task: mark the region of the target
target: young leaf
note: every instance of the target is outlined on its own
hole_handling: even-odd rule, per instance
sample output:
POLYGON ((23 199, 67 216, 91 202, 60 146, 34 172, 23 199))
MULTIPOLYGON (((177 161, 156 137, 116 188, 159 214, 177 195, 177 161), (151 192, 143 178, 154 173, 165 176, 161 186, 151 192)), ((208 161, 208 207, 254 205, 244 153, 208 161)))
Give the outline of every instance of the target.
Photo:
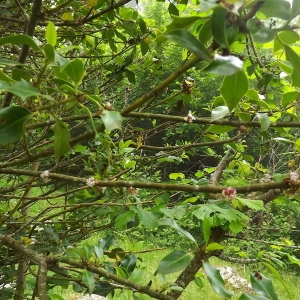
POLYGON ((192 258, 193 257, 189 254, 183 251, 179 250, 175 250, 169 254, 162 259, 159 264, 158 269, 158 273, 163 274, 168 274, 180 271, 186 268, 190 262, 192 258))
POLYGON ((231 223, 230 221, 229 228, 234 234, 236 234, 242 231, 244 227, 244 224, 242 222, 236 221, 232 221, 231 223))
POLYGON ((24 135, 25 131, 24 127, 25 123, 32 115, 30 111, 26 108, 19 106, 10 106, 0 110, 0 144, 5 144, 12 143, 17 141, 24 135))
POLYGON ((206 246, 208 247, 205 248, 205 252, 209 252, 213 251, 220 250, 224 249, 224 246, 223 246, 218 243, 212 243, 206 246))
POLYGON ((243 63, 238 57, 230 55, 226 56, 222 56, 216 53, 213 61, 201 70, 212 74, 214 74, 224 76, 228 76, 233 74, 241 70, 243 66, 243 63))
POLYGON ((48 23, 46 27, 46 39, 47 43, 53 46, 55 46, 57 41, 57 34, 55 26, 51 21, 48 21, 48 23))
POLYGON ((242 204, 242 205, 247 207, 255 211, 265 210, 263 201, 261 200, 254 200, 246 199, 238 197, 235 198, 242 204))
POLYGON ((86 270, 84 270, 82 277, 82 283, 83 283, 88 286, 88 291, 90 295, 91 295, 95 288, 95 281, 96 283, 94 276, 94 274, 86 270))
POLYGON ((266 113, 256 113, 256 117, 257 117, 261 125, 261 130, 264 131, 268 130, 269 127, 271 123, 270 119, 266 113))
POLYGON ((209 52, 200 41, 196 39, 196 37, 189 32, 183 29, 176 29, 165 33, 164 36, 171 41, 174 42, 187 49, 191 52, 197 55, 204 60, 211 61, 211 57, 209 52))
POLYGON ((151 212, 139 207, 135 207, 135 208, 131 209, 136 212, 141 223, 148 229, 152 230, 156 228, 157 226, 157 219, 155 215, 151 212))
POLYGON ((57 159, 66 154, 70 151, 71 148, 69 144, 70 136, 69 131, 65 124, 59 119, 55 117, 55 123, 52 129, 53 129, 54 133, 55 133, 54 140, 54 148, 55 158, 57 159))
POLYGON ((246 74, 242 71, 240 71, 230 76, 226 76, 223 81, 222 85, 220 89, 223 97, 230 111, 232 111, 237 105, 241 99, 246 93, 248 89, 248 80, 246 74))
POLYGON ((194 237, 188 232, 179 226, 175 221, 171 219, 165 218, 166 219, 161 219, 158 221, 160 225, 165 225, 170 226, 176 230, 179 234, 188 238, 192 241, 197 245, 197 243, 194 237))
POLYGON ((110 131, 117 129, 121 130, 122 128, 122 123, 123 119, 119 112, 115 111, 113 111, 103 110, 102 114, 101 115, 102 120, 106 129, 110 131))
POLYGON ((202 233, 203 231, 204 239, 207 246, 211 233, 211 223, 208 217, 205 216, 203 220, 202 233))
POLYGON ((226 299, 230 299, 231 298, 233 294, 225 289, 225 284, 223 279, 220 274, 220 271, 215 268, 208 263, 204 261, 203 266, 205 271, 207 275, 209 281, 211 285, 215 292, 221 296, 226 299))
POLYGON ((211 120, 214 121, 220 119, 229 114, 229 110, 227 106, 219 106, 215 108, 214 108, 211 113, 211 120))
POLYGON ((72 81, 74 82, 75 86, 78 86, 81 82, 85 74, 84 69, 83 61, 81 59, 77 58, 67 63, 61 70, 62 71, 60 72, 65 71, 72 81))
POLYGON ((37 45, 33 39, 29 36, 24 34, 17 34, 15 35, 11 35, 1 38, 0 39, 0 46, 4 44, 9 43, 16 45, 21 45, 25 44, 29 46, 34 50, 37 51, 41 51, 41 50, 37 45))

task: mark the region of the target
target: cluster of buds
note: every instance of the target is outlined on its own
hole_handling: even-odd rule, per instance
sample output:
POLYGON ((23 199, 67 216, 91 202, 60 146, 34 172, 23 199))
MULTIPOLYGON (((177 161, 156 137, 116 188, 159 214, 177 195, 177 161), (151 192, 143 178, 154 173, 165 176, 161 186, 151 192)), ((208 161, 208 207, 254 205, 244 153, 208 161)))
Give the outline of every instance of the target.
POLYGON ((188 114, 185 118, 184 116, 184 120, 188 122, 188 123, 192 123, 194 119, 195 121, 196 119, 192 114, 190 110, 188 114))
POLYGON ((129 194, 134 196, 137 195, 137 189, 131 186, 132 187, 128 187, 127 190, 127 191, 129 194))
POLYGON ((229 188, 225 188, 222 192, 222 196, 223 194, 224 199, 229 200, 233 200, 236 196, 237 192, 236 189, 235 189, 231 187, 227 187, 229 188))

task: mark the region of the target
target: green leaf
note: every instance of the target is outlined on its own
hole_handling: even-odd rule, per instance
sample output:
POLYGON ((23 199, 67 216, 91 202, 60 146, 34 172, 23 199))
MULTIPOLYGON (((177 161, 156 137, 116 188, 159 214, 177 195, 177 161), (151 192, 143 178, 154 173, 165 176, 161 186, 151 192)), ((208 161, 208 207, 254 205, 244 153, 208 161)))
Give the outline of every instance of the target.
POLYGON ((214 121, 220 119, 229 114, 229 108, 226 106, 219 106, 215 108, 214 108, 211 113, 211 120, 214 121))
POLYGON ((55 60, 55 51, 54 47, 50 44, 45 44, 43 49, 45 56, 46 60, 47 58, 47 63, 54 62, 55 60))
POLYGON ((246 74, 242 71, 240 71, 230 76, 225 77, 223 81, 222 85, 220 89, 223 97, 230 111, 232 111, 237 105, 240 101, 241 99, 246 93, 248 89, 248 80, 246 74))
POLYGON ((259 11, 263 13, 267 18, 272 18, 276 17, 281 19, 288 20, 291 16, 290 4, 289 1, 281 0, 266 0, 268 1, 264 1, 264 3, 262 7, 260 7, 259 11))
POLYGON ((201 289, 205 286, 205 282, 204 281, 200 276, 196 276, 194 279, 195 284, 201 289))
POLYGON ((192 241, 197 245, 197 243, 195 239, 190 233, 179 226, 176 221, 173 220, 168 218, 164 218, 166 219, 161 219, 158 221, 160 225, 165 225, 169 226, 173 228, 181 235, 186 237, 192 241))
POLYGON ((211 57, 209 52, 205 47, 200 41, 196 39, 196 37, 189 32, 183 29, 175 29, 164 34, 165 37, 171 41, 174 42, 187 49, 191 52, 197 55, 204 60, 211 61, 211 57))
POLYGON ((189 254, 183 251, 179 250, 175 250, 163 258, 160 262, 158 266, 158 273, 163 274, 168 274, 180 271, 185 269, 189 264, 192 258, 193 257, 189 254))
POLYGON ((300 58, 298 54, 290 47, 286 45, 284 45, 286 56, 287 60, 288 60, 292 63, 293 67, 293 71, 291 76, 292 78, 292 85, 296 87, 300 87, 300 67, 299 69, 300 62, 300 58))
POLYGON ((205 252, 209 252, 213 251, 220 250, 224 249, 224 246, 223 246, 218 243, 212 243, 206 246, 208 247, 205 248, 205 252))
POLYGON ((64 155, 68 153, 71 149, 69 142, 70 138, 70 134, 68 129, 64 123, 59 119, 55 117, 55 123, 52 129, 53 129, 54 133, 55 133, 54 140, 54 150, 55 158, 57 159, 64 155))
POLYGON ((269 300, 271 299, 262 296, 252 295, 250 295, 243 293, 239 299, 237 300, 269 300))
POLYGON ((158 224, 156 216, 151 212, 149 211, 147 211, 140 207, 136 207, 131 209, 136 212, 140 221, 145 227, 147 229, 148 229, 152 230, 156 228, 158 224))
POLYGON ((167 27, 167 32, 176 29, 189 29, 194 23, 200 19, 203 19, 203 17, 197 16, 181 16, 183 17, 174 16, 174 15, 170 17, 172 17, 172 21, 167 27))
POLYGON ((206 245, 207 245, 211 234, 211 223, 208 217, 205 216, 203 220, 203 224, 202 229, 203 234, 206 245))
POLYGON ((231 223, 230 221, 229 228, 234 234, 236 234, 242 231, 244 227, 244 224, 241 222, 236 221, 232 221, 231 223))
POLYGON ((0 80, 0 91, 7 91, 12 93, 20 97, 24 100, 28 97, 40 95, 40 92, 35 88, 30 85, 27 81, 22 80, 20 81, 16 81, 10 84, 7 83, 2 81, 2 83, 0 80))
POLYGON ((48 21, 48 23, 46 27, 46 39, 47 43, 53 46, 55 46, 57 41, 57 34, 55 26, 51 21, 48 21))
POLYGON ((94 276, 94 274, 86 270, 84 270, 82 276, 82 283, 86 285, 87 285, 88 289, 89 295, 91 295, 95 288, 95 281, 96 283, 94 276))
POLYGON ((293 91, 285 93, 284 92, 281 102, 283 107, 286 108, 287 108, 288 105, 292 102, 297 100, 300 95, 300 93, 297 91, 293 91))
POLYGON ((3 81, 7 83, 11 83, 15 81, 14 80, 6 75, 1 69, 0 72, 0 81, 3 81))
POLYGON ((136 83, 135 74, 135 73, 128 69, 127 70, 126 68, 125 73, 127 77, 129 82, 134 84, 136 83))
POLYGON ((119 112, 115 111, 113 111, 103 110, 102 115, 101 113, 101 118, 103 122, 106 129, 110 131, 117 129, 121 130, 122 128, 122 123, 123 119, 119 112))
POLYGON ((168 7, 168 11, 170 15, 174 15, 179 16, 179 12, 176 6, 172 3, 170 3, 168 7))
POLYGON ((293 31, 282 31, 277 34, 278 38, 274 41, 274 53, 282 48, 282 43, 287 44, 293 44, 299 41, 299 35, 297 32, 293 31))
POLYGON ((19 106, 10 106, 0 110, 0 144, 6 144, 15 142, 19 140, 24 135, 25 131, 24 125, 27 120, 32 116, 31 112, 27 109, 23 107, 19 106))
POLYGON ((137 262, 136 255, 132 253, 128 253, 130 254, 126 254, 121 261, 120 266, 126 270, 128 275, 132 273, 136 266, 136 260, 137 262))
POLYGON ((256 117, 257 117, 261 125, 261 130, 264 131, 268 130, 269 127, 271 123, 269 116, 265 113, 256 113, 256 117))
POLYGON ((249 30, 252 35, 254 42, 259 43, 266 43, 272 41, 275 37, 275 31, 271 29, 265 27, 263 23, 263 22, 256 18, 254 18, 249 20, 248 19, 247 26, 249 30))
POLYGON ((262 274, 258 272, 252 272, 250 275, 251 284, 256 293, 271 300, 278 300, 278 298, 276 294, 271 280, 262 274))
POLYGON ((243 66, 243 63, 238 57, 230 55, 226 56, 222 56, 216 53, 212 62, 202 69, 202 71, 218 75, 225 76, 231 75, 241 70, 243 66))
POLYGON ((220 274, 220 271, 215 268, 208 263, 204 261, 203 266, 205 271, 208 277, 208 279, 214 291, 221 296, 226 299, 230 299, 231 298, 233 294, 225 289, 225 284, 220 274))
POLYGON ((10 43, 16 45, 21 45, 25 44, 29 46, 34 50, 37 51, 41 51, 41 50, 37 45, 33 39, 29 36, 24 34, 17 34, 15 35, 11 35, 1 38, 0 39, 0 46, 5 44, 10 43))
POLYGON ((72 81, 74 82, 75 86, 78 86, 81 82, 85 74, 83 62, 81 59, 77 58, 73 60, 64 65, 60 72, 65 71, 72 81))
POLYGON ((216 7, 212 15, 211 20, 211 28, 213 37, 216 42, 223 48, 229 48, 230 46, 234 41, 238 33, 239 29, 238 23, 235 20, 235 19, 234 15, 225 8, 221 6, 217 6, 219 7, 216 7))
POLYGON ((297 0, 293 0, 292 5, 292 18, 297 17, 300 13, 300 2, 297 0))
POLYGON ((225 133, 235 129, 236 127, 224 125, 218 125, 214 124, 214 125, 209 126, 207 130, 205 131, 217 134, 225 133))
POLYGON ((100 239, 99 241, 99 245, 103 248, 103 251, 107 251, 112 246, 116 246, 117 248, 118 244, 113 234, 109 234, 109 235, 105 237, 100 239))

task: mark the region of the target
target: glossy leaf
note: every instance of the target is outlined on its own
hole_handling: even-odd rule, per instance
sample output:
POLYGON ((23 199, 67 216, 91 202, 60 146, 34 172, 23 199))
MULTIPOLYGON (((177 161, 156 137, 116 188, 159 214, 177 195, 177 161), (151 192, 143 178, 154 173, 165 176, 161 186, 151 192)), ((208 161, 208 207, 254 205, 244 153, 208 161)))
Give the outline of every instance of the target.
POLYGON ((204 262, 203 265, 205 271, 207 275, 209 281, 214 291, 221 296, 226 299, 230 299, 231 298, 233 294, 230 292, 226 290, 224 281, 221 276, 220 273, 220 271, 215 268, 208 263, 209 262, 204 262))
POLYGON ((90 295, 91 295, 95 288, 95 284, 96 282, 94 276, 95 275, 91 272, 86 270, 84 270, 82 276, 82 283, 84 284, 88 287, 88 291, 90 295))
POLYGON ((221 6, 217 6, 219 7, 216 7, 212 15, 211 20, 211 24, 212 34, 214 39, 220 46, 221 47, 225 48, 229 48, 230 46, 234 41, 239 30, 239 27, 237 23, 234 18, 235 18, 232 13, 231 13, 225 8, 221 6))
POLYGON ((209 73, 218 75, 225 76, 231 75, 241 70, 243 66, 243 63, 238 57, 230 55, 226 56, 222 56, 216 53, 212 62, 201 70, 209 73))
POLYGON ((127 253, 122 259, 120 265, 123 268, 127 271, 127 274, 131 274, 135 268, 136 266, 137 258, 136 260, 136 255, 132 253, 127 253))
POLYGON ((211 223, 209 219, 205 216, 203 220, 202 230, 204 238, 206 244, 208 244, 209 239, 211 234, 211 223))
POLYGON ((54 133, 55 133, 54 140, 54 150, 55 158, 57 159, 64 155, 68 153, 71 149, 69 142, 70 138, 70 134, 68 129, 64 123, 59 119, 55 117, 55 123, 52 129, 53 129, 54 133))
POLYGON ((265 113, 256 113, 256 117, 257 117, 261 125, 261 130, 264 131, 268 130, 269 127, 271 123, 269 116, 265 113))
POLYGON ((215 108, 214 108, 211 113, 211 120, 214 121, 220 119, 229 114, 229 108, 226 106, 219 106, 215 108))
POLYGON ((103 112, 101 114, 101 118, 103 122, 106 129, 110 131, 117 129, 121 130, 122 128, 122 123, 123 119, 119 112, 115 111, 113 111, 103 110, 103 112))
POLYGON ((81 83, 85 73, 84 68, 83 61, 80 59, 77 58, 67 63, 61 70, 61 71, 65 71, 70 78, 74 83, 75 85, 76 86, 81 83))
POLYGON ((293 0, 292 5, 292 17, 295 17, 299 15, 300 13, 300 2, 297 0, 293 0))
POLYGON ((17 81, 10 83, 11 84, 2 81, 2 83, 0 80, 0 91, 7 91, 12 93, 20 97, 25 100, 28 97, 40 95, 40 92, 35 88, 30 85, 27 81, 21 80, 22 81, 17 81))
POLYGON ((293 67, 293 71, 291 76, 292 78, 292 85, 296 87, 300 87, 300 67, 299 69, 300 62, 300 58, 298 54, 290 47, 286 45, 284 45, 286 56, 287 60, 288 60, 292 63, 293 67))
POLYGON ((46 27, 46 39, 47 43, 53 46, 55 46, 57 41, 57 34, 55 26, 51 21, 48 21, 48 23, 46 27))
POLYGON ((232 111, 237 105, 240 101, 241 99, 246 93, 248 89, 248 80, 246 74, 242 71, 240 71, 230 76, 225 77, 223 81, 222 85, 220 89, 223 97, 230 111, 232 111))
POLYGON ((278 300, 278 298, 276 294, 271 280, 262 274, 258 272, 252 272, 250 275, 251 284, 256 293, 271 300, 278 300))
POLYGON ((0 144, 6 144, 15 142, 21 139, 25 132, 25 122, 32 116, 31 112, 27 109, 23 107, 19 106, 10 106, 0 110, 0 144))
POLYGON ((116 246, 117 248, 118 244, 116 240, 115 239, 115 238, 113 234, 111 234, 107 236, 103 238, 102 237, 99 241, 99 245, 103 248, 103 251, 107 251, 112 246, 116 246))
POLYGON ((0 38, 0 46, 5 44, 10 43, 16 45, 21 45, 25 44, 29 46, 34 50, 37 51, 41 51, 41 50, 36 43, 30 36, 23 34, 18 34, 14 35, 10 35, 2 38, 0 38))
POLYGON ((197 245, 197 243, 195 239, 190 233, 179 226, 176 221, 172 220, 173 219, 169 219, 165 218, 167 219, 160 219, 159 222, 160 225, 165 225, 169 226, 173 228, 181 235, 186 237, 192 241, 197 245))
POLYGON ((168 274, 180 271, 186 268, 189 264, 192 258, 193 257, 189 254, 183 251, 179 250, 175 250, 163 258, 160 262, 158 266, 158 273, 163 274, 168 274))
POLYGON ((275 32, 271 29, 265 27, 263 22, 260 20, 256 18, 254 18, 247 21, 247 27, 252 35, 254 42, 261 43, 266 43, 274 39, 275 35, 275 32))
POLYGON ((196 39, 196 37, 189 32, 183 29, 175 29, 164 34, 165 37, 171 41, 174 42, 187 49, 191 52, 197 55, 204 60, 210 61, 211 57, 209 52, 200 41, 196 39))
POLYGON ((264 1, 264 5, 260 8, 260 11, 268 18, 272 18, 276 17, 281 19, 288 20, 291 16, 290 4, 288 1, 282 0, 266 0, 268 1, 264 1))
POLYGON ((180 17, 176 16, 172 16, 172 21, 167 27, 167 32, 172 30, 179 29, 188 29, 196 22, 200 19, 202 19, 202 17, 198 16, 182 16, 180 17))

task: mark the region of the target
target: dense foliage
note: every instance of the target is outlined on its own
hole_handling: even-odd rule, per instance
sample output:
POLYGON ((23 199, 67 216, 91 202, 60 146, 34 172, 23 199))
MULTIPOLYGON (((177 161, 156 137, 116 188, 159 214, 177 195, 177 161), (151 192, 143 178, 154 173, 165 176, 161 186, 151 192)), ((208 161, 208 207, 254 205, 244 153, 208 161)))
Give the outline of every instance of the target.
MULTIPOLYGON (((298 30, 300 1, 270 0, 259 1, 249 0, 184 0, 154 3, 129 1, 73 0, 7 0, 0 3, 1 54, 0 87, 2 97, 0 115, 1 174, 0 189, 0 298, 5 299, 63 299, 50 291, 56 286, 122 299, 139 299, 143 293, 154 299, 178 299, 192 280, 201 288, 203 274, 198 270, 203 267, 214 290, 227 300, 232 297, 219 273, 207 260, 213 256, 244 263, 260 261, 280 279, 277 268, 289 265, 300 265, 298 231, 300 172, 299 159, 300 141, 297 137, 300 125, 298 104, 300 95, 300 46, 298 30), (174 249, 161 260, 153 273, 143 261, 140 254, 159 250, 144 248, 156 241, 159 246, 169 246, 174 249), (146 239, 146 244, 137 243, 124 250, 115 235, 146 239), (166 275, 180 272, 175 282, 167 280, 166 275), (100 240, 93 244, 87 239, 97 234, 100 240)), ((251 284, 257 296, 243 293, 239 299, 277 299, 271 281, 258 271, 251 273, 251 284)))

